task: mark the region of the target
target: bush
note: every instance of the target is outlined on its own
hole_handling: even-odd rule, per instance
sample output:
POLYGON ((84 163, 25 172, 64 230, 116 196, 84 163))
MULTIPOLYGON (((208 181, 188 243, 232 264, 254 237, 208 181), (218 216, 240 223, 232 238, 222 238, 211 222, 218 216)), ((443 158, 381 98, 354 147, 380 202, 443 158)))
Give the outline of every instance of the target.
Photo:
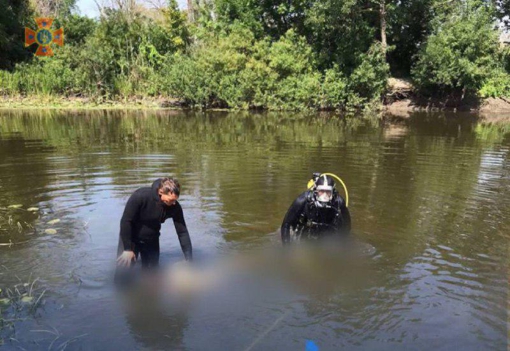
MULTIPOLYGON (((89 37, 93 35, 97 25, 97 23, 95 20, 85 17, 77 15, 70 15, 61 23, 64 28, 65 38, 65 45, 72 45, 78 47, 84 44, 85 40, 89 37)), ((57 26, 59 26, 57 22, 57 26)))
POLYGON ((374 43, 368 51, 368 52, 360 56, 360 64, 349 77, 348 90, 347 105, 358 107, 375 99, 380 98, 386 88, 389 71, 389 66, 386 61, 384 52, 380 43, 374 43))
POLYGON ((510 74, 503 70, 499 70, 494 72, 493 72, 492 76, 486 80, 479 91, 479 95, 484 98, 493 97, 510 97, 510 74))
POLYGON ((348 81, 341 71, 339 70, 338 66, 334 66, 332 69, 326 70, 322 87, 322 94, 321 107, 328 109, 338 109, 342 108, 346 104, 348 97, 348 81))
POLYGON ((494 27, 490 10, 483 6, 473 9, 464 9, 451 16, 443 23, 437 25, 433 33, 429 37, 426 45, 419 55, 417 63, 412 72, 414 80, 419 88, 424 92, 429 93, 435 91, 442 93, 461 92, 477 92, 481 87, 486 79, 490 77, 494 68, 500 65, 498 61, 498 32, 494 27))
POLYGON ((162 91, 174 97, 184 100, 185 103, 192 106, 196 105, 203 106, 207 106, 210 100, 212 93, 210 89, 210 85, 207 79, 207 73, 192 56, 184 55, 178 55, 169 59, 165 69, 162 73, 164 77, 162 84, 162 91))
POLYGON ((80 62, 75 68, 77 86, 81 88, 85 94, 110 97, 116 95, 128 96, 133 94, 154 95, 158 94, 160 85, 159 72, 165 62, 165 55, 171 54, 183 48, 188 38, 178 38, 177 34, 187 35, 187 31, 183 27, 182 17, 178 17, 171 7, 163 13, 164 21, 160 23, 138 14, 130 15, 118 10, 107 10, 92 34, 87 38, 83 45, 76 47, 76 60, 80 62))
POLYGON ((239 28, 227 34, 207 37, 198 45, 194 46, 188 55, 178 55, 170 58, 163 72, 163 90, 174 97, 182 99, 190 105, 206 107, 259 108, 296 110, 314 108, 340 108, 349 104, 354 107, 358 107, 379 97, 384 91, 389 69, 380 45, 374 44, 367 53, 359 58, 360 63, 348 80, 337 67, 329 70, 324 74, 317 70, 315 56, 303 37, 298 36, 291 29, 279 40, 271 44, 269 39, 256 40, 254 35, 247 28, 239 28))
POLYGON ((269 65, 281 78, 285 78, 289 76, 312 72, 316 68, 315 63, 314 55, 311 48, 307 43, 304 37, 298 36, 293 30, 289 30, 286 34, 271 46, 269 54, 269 65))
POLYGON ((254 39, 252 33, 246 30, 240 30, 221 36, 213 36, 202 43, 193 47, 188 55, 177 55, 170 58, 162 72, 164 76, 164 90, 175 97, 184 99, 188 103, 192 105, 199 105, 204 107, 219 106, 241 107, 248 100, 245 82, 242 77, 242 73, 245 69, 254 46, 254 39))
POLYGON ((298 35, 291 29, 270 47, 268 58, 268 66, 275 74, 275 82, 274 89, 267 92, 269 94, 266 99, 269 108, 274 109, 289 109, 294 110, 310 108, 319 106, 322 76, 317 70, 315 57, 311 48, 307 43, 304 37, 298 35))
POLYGON ((319 70, 316 54, 305 38, 292 29, 275 39, 254 30, 251 26, 236 20, 227 26, 210 26, 210 31, 194 29, 195 41, 192 45, 184 13, 177 10, 176 3, 172 0, 168 9, 162 11, 157 21, 139 14, 110 9, 106 9, 98 22, 74 15, 66 16, 63 23, 68 34, 64 48, 55 48, 56 56, 49 58, 34 58, 31 62, 17 66, 13 73, 0 72, 1 90, 5 94, 51 94, 67 96, 82 95, 104 99, 115 98, 127 99, 131 96, 154 96, 165 94, 182 100, 191 106, 240 108, 293 109, 361 107, 381 95, 385 87, 388 69, 382 48, 376 43, 365 53, 353 55, 357 60, 347 68, 336 64, 325 71, 319 70))
POLYGON ((27 63, 17 64, 13 72, 0 71, 0 86, 2 86, 4 94, 15 95, 69 95, 76 83, 72 69, 67 59, 71 53, 69 48, 57 48, 59 55, 50 58, 42 57, 34 57, 33 62, 27 63))
POLYGON ((313 72, 311 73, 306 73, 290 76, 278 82, 277 88, 274 94, 268 96, 268 108, 275 110, 281 109, 290 110, 299 110, 318 107, 320 103, 321 80, 322 76, 319 72, 313 72))

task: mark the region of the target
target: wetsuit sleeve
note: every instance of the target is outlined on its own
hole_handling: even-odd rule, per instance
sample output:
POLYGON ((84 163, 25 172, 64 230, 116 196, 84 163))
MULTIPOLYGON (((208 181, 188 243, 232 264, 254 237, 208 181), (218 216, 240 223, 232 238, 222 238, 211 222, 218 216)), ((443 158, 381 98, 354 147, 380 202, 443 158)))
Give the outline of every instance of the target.
POLYGON ((300 217, 303 212, 306 201, 305 197, 303 194, 297 198, 292 204, 286 214, 283 221, 281 228, 281 235, 282 243, 286 244, 290 243, 290 231, 291 227, 296 227, 298 223, 300 217))
POLYGON ((351 230, 351 218, 350 213, 343 198, 340 205, 340 209, 342 218, 342 230, 347 234, 349 234, 351 230))
POLYGON ((175 212, 173 216, 172 216, 176 232, 178 236, 182 251, 185 257, 186 261, 192 260, 192 246, 189 234, 186 225, 184 218, 182 207, 177 203, 175 206, 175 212))
POLYGON ((141 199, 137 193, 133 193, 128 200, 123 213, 120 223, 120 236, 123 244, 124 250, 132 251, 132 242, 133 230, 134 224, 138 218, 141 205, 141 199))

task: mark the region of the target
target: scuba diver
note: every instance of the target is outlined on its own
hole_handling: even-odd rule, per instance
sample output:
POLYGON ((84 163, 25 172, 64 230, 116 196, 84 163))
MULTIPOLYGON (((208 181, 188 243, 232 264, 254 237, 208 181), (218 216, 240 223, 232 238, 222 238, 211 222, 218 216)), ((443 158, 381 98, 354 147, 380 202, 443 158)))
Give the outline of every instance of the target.
POLYGON ((281 237, 284 245, 291 243, 291 230, 294 235, 292 239, 296 240, 311 239, 318 239, 326 237, 344 237, 350 232, 351 226, 351 220, 346 201, 337 192, 333 178, 327 174, 314 173, 308 185, 308 190, 302 193, 292 204, 286 214, 281 227, 281 237))

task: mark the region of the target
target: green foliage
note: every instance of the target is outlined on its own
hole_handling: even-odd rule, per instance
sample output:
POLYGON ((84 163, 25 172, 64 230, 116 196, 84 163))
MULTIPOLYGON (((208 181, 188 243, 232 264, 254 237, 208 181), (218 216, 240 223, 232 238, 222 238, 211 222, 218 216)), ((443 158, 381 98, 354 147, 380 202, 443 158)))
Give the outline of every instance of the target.
POLYGON ((259 40, 264 34, 269 36, 273 39, 278 39, 292 29, 296 30, 299 34, 303 35, 305 30, 306 9, 310 7, 311 2, 303 0, 290 1, 278 0, 247 1, 243 0, 216 0, 214 3, 219 22, 223 23, 226 27, 235 22, 241 23, 254 33, 259 40))
POLYGON ((129 16, 122 11, 110 10, 105 11, 105 16, 101 18, 94 35, 89 38, 80 54, 82 63, 78 69, 88 81, 84 84, 94 89, 95 86, 102 95, 113 95, 120 94, 124 96, 137 93, 153 95, 158 93, 151 82, 157 74, 156 70, 160 69, 165 60, 164 56, 184 48, 186 41, 188 41, 186 29, 179 27, 184 25, 181 18, 176 18, 175 8, 171 7, 164 14, 165 20, 161 23, 149 19, 138 14, 129 16))
POLYGON ((422 90, 448 92, 474 92, 478 91, 486 79, 491 76, 493 70, 500 65, 498 58, 499 47, 498 40, 498 31, 494 27, 490 9, 482 6, 474 9, 460 10, 450 17, 448 21, 438 24, 419 56, 418 62, 413 71, 413 77, 422 90))
POLYGON ((434 18, 435 10, 434 4, 436 0, 407 0, 398 3, 398 6, 393 6, 390 10, 388 18, 388 43, 393 49, 388 54, 388 62, 390 65, 393 76, 409 76, 411 68, 415 61, 416 55, 419 51, 421 44, 425 42, 432 29, 431 22, 434 18))
POLYGON ((325 108, 331 109, 338 109, 345 105, 348 100, 348 81, 339 69, 338 66, 335 66, 331 69, 326 70, 324 76, 324 80, 322 88, 322 99, 321 106, 325 108))
POLYGON ((292 110, 296 110, 319 107, 320 100, 321 80, 321 74, 317 72, 313 72, 311 73, 306 73, 294 76, 290 76, 280 81, 274 94, 268 96, 268 107, 274 110, 279 109, 292 110))
POLYGON ((87 38, 93 35, 96 27, 96 22, 92 19, 76 15, 69 15, 65 20, 60 23, 64 27, 65 41, 65 45, 71 45, 80 46, 84 44, 87 38))
POLYGON ((379 97, 384 89, 388 71, 388 67, 384 60, 384 55, 379 45, 375 45, 366 53, 360 57, 360 64, 347 80, 337 66, 323 73, 317 68, 314 52, 303 37, 290 30, 277 41, 271 43, 268 39, 257 40, 252 32, 245 28, 239 28, 231 33, 210 38, 194 48, 189 55, 178 55, 170 58, 164 71, 163 88, 165 92, 192 105, 205 107, 266 108, 273 110, 283 109, 294 110, 313 108, 342 108, 349 104, 356 107, 379 97))
POLYGON ((361 64, 357 67, 349 78, 349 85, 348 85, 350 92, 349 104, 355 106, 366 103, 375 98, 380 97, 386 88, 387 80, 389 76, 389 65, 386 63, 385 56, 380 44, 374 44, 368 51, 368 52, 360 56, 361 64))
POLYGON ((76 4, 77 0, 60 0, 58 1, 59 5, 58 12, 56 17, 59 18, 66 18, 70 16, 72 16, 72 11, 76 9, 76 4))
POLYGON ((191 43, 190 31, 187 22, 187 16, 185 12, 180 11, 176 0, 170 0, 167 8, 162 9, 162 13, 164 20, 157 26, 158 30, 163 30, 166 35, 160 35, 159 38, 170 42, 170 48, 166 51, 183 50, 191 43))
POLYGON ((507 71, 505 72, 510 72, 510 46, 506 46, 501 48, 501 53, 500 51, 503 68, 507 71))
POLYGON ((263 35, 263 24, 261 20, 263 13, 261 6, 257 3, 252 4, 243 0, 215 0, 215 8, 218 18, 218 22, 224 25, 229 26, 235 23, 241 23, 249 30, 259 36, 263 35))
POLYGON ((34 10, 36 16, 45 16, 54 18, 62 20, 66 18, 71 15, 72 11, 76 8, 76 4, 77 0, 30 0, 31 5, 34 10))
POLYGON ((479 91, 479 95, 484 98, 493 97, 510 97, 510 74, 503 70, 498 70, 493 72, 492 76, 486 80, 479 91))
POLYGON ((226 37, 212 37, 207 42, 193 48, 189 55, 178 55, 171 57, 163 73, 165 90, 175 96, 182 98, 188 103, 205 107, 215 105, 228 105, 234 107, 238 106, 242 101, 243 89, 237 86, 239 82, 239 75, 247 61, 247 54, 253 43, 253 37, 248 30, 234 32, 226 37))
MULTIPOLYGON (((191 56, 183 55, 177 55, 170 59, 168 64, 162 73, 164 76, 162 89, 166 93, 179 98, 183 99, 186 104, 206 106, 209 101, 211 94, 209 86, 208 78, 205 71, 201 66, 198 61, 191 56)), ((194 55, 200 55, 199 52, 194 55)))
POLYGON ((275 89, 267 95, 268 107, 274 109, 291 109, 295 110, 305 108, 318 107, 320 100, 320 94, 322 74, 316 70, 314 54, 304 38, 296 34, 293 30, 289 30, 280 40, 274 43, 269 50, 268 61, 268 66, 274 73, 276 80, 275 89))
POLYGON ((320 0, 312 2, 306 16, 304 33, 299 33, 305 36, 317 55, 319 67, 327 69, 336 64, 346 74, 350 74, 357 65, 359 56, 367 51, 376 38, 377 29, 376 24, 377 13, 366 9, 366 2, 358 0, 320 0))
POLYGON ((296 34, 293 30, 289 30, 283 37, 272 45, 269 53, 270 57, 270 67, 276 71, 281 77, 286 77, 292 75, 298 75, 304 73, 310 72, 315 69, 315 62, 314 62, 312 49, 308 46, 304 38, 296 34))
POLYGON ((451 93, 477 93, 481 96, 508 96, 508 77, 510 70, 510 49, 500 49, 494 24, 496 19, 504 19, 510 8, 502 1, 491 2, 482 0, 414 0, 394 2, 387 0, 359 0, 269 1, 219 0, 194 2, 193 21, 188 22, 187 13, 178 9, 176 0, 168 0, 168 6, 158 12, 104 9, 99 21, 71 14, 75 0, 41 2, 32 0, 32 10, 27 1, 0 0, 0 30, 0 93, 11 95, 46 95, 85 96, 97 99, 127 99, 131 97, 164 96, 176 98, 191 106, 210 107, 281 109, 360 109, 382 100, 390 70, 397 75, 409 75, 411 66, 415 83, 422 92, 451 93), (55 48, 55 57, 43 59, 32 57, 33 48, 23 48, 23 25, 31 21, 32 12, 58 12, 57 26, 64 25, 65 48, 55 48), (387 24, 386 33, 388 48, 381 45, 383 19, 387 24))
POLYGON ((31 13, 28 0, 0 0, 0 69, 12 69, 16 63, 25 60, 29 57, 30 53, 24 49, 24 26, 27 26, 31 13))
POLYGON ((34 57, 31 63, 18 66, 14 74, 4 73, 0 75, 4 93, 15 94, 72 94, 105 97, 109 98, 116 95, 128 96, 139 93, 145 95, 155 95, 159 93, 156 83, 159 75, 158 71, 165 62, 165 55, 184 50, 189 41, 189 34, 186 27, 185 16, 177 10, 175 1, 162 11, 162 21, 155 21, 138 14, 128 14, 119 10, 106 9, 99 22, 75 15, 68 16, 61 22, 65 28, 66 38, 64 48, 55 48, 55 56, 43 59, 34 57))
POLYGON ((69 91, 74 85, 74 78, 71 69, 60 60, 53 60, 46 58, 36 58, 30 63, 18 64, 14 72, 10 73, 4 71, 0 71, 0 81, 2 82, 3 92, 12 95, 16 95, 20 94, 25 95, 31 94, 40 95, 67 95, 69 91))

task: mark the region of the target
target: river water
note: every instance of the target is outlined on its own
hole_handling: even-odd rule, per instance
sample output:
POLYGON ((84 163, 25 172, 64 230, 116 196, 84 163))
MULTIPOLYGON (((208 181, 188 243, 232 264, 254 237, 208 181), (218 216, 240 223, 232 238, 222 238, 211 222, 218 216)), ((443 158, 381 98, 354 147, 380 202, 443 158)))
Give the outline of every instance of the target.
MULTIPOLYGON (((453 350, 505 350, 508 346, 508 266, 510 230, 510 124, 481 124, 474 115, 414 114, 407 118, 345 118, 329 115, 157 112, 68 112, 50 111, 0 111, 0 281, 1 295, 0 348, 34 350, 314 350, 453 350), (112 282, 120 219, 126 200, 133 191, 167 174, 179 178, 183 188, 180 199, 191 236, 196 260, 204 267, 221 269, 217 261, 238 262, 232 256, 258 257, 260 269, 249 270, 209 291, 205 288, 186 304, 168 301, 158 304, 142 293, 126 299, 113 289, 112 282), (368 249, 358 257, 362 270, 329 261, 321 254, 299 268, 299 279, 287 279, 272 270, 283 262, 263 255, 280 249, 279 226, 291 202, 304 190, 312 172, 334 172, 347 183, 354 238, 368 249)), ((163 225, 161 239, 161 264, 165 270, 183 258, 171 220, 163 225)))

